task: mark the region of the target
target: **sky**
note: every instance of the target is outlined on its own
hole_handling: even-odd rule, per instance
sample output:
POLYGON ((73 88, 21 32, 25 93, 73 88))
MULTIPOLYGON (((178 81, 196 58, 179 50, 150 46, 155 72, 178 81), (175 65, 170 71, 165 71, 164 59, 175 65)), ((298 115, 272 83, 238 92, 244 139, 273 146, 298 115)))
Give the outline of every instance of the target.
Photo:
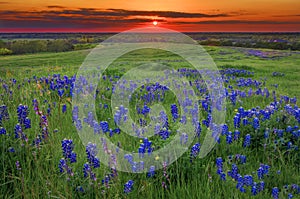
POLYGON ((135 28, 153 26, 153 21, 158 21, 157 26, 171 29, 182 32, 300 32, 300 0, 25 0, 0 0, 0 32, 119 32, 135 28))

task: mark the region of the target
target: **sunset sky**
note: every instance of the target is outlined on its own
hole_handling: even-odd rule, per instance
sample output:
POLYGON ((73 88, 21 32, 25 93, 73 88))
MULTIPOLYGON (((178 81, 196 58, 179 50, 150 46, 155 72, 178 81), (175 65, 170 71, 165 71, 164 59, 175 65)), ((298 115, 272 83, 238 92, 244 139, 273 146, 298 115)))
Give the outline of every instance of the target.
POLYGON ((250 31, 293 32, 300 31, 300 0, 149 0, 61 0, 18 0, 0 1, 0 32, 118 32, 134 28, 141 27, 153 26, 153 21, 157 21, 159 26, 185 32, 226 32, 230 31, 239 32, 250 31))

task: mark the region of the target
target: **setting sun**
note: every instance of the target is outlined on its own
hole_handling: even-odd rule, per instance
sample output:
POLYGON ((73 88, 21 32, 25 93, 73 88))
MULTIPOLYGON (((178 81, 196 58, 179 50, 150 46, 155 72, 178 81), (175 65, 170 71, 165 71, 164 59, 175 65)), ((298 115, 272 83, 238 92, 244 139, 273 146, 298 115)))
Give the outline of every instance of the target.
POLYGON ((153 21, 153 25, 155 26, 159 24, 158 23, 157 21, 153 21))

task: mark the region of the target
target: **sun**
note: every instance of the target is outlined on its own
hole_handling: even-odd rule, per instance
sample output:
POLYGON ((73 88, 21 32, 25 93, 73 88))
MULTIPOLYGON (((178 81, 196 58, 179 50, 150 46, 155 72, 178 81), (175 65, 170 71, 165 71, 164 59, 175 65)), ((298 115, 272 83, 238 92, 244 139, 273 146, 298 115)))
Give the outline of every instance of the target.
POLYGON ((158 23, 157 21, 153 21, 153 25, 155 26, 159 24, 158 23))

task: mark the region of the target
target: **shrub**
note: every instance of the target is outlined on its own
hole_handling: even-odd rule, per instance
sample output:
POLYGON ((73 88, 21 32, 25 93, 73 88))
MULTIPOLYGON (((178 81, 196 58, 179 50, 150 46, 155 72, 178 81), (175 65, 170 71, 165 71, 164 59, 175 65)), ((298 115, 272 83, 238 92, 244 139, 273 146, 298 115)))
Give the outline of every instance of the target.
POLYGON ((11 55, 12 53, 12 51, 6 48, 0 48, 0 55, 11 55))

